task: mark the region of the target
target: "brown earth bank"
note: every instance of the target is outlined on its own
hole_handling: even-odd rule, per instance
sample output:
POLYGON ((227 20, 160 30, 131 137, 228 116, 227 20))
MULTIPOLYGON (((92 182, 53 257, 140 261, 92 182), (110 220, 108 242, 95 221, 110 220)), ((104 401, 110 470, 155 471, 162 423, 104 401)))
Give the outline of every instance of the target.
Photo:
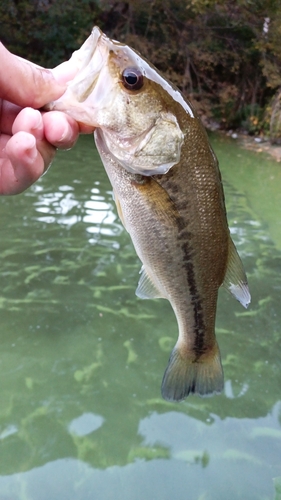
POLYGON ((230 132, 226 132, 226 135, 231 137, 237 141, 239 145, 246 149, 254 151, 258 153, 265 153, 269 155, 271 159, 273 159, 278 162, 281 162, 281 145, 273 145, 268 138, 262 137, 251 136, 243 133, 230 132))

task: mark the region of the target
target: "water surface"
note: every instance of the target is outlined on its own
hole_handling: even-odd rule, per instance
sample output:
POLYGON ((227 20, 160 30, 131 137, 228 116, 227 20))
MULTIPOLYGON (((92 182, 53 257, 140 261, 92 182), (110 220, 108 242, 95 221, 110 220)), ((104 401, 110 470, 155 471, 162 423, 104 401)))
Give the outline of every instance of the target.
POLYGON ((0 304, 0 500, 252 500, 279 499, 281 486, 281 331, 280 323, 281 269, 281 166, 261 155, 239 149, 235 141, 213 136, 212 141, 219 159, 224 182, 229 223, 232 234, 248 274, 252 296, 252 305, 246 312, 224 289, 220 293, 217 318, 217 332, 225 375, 225 393, 208 399, 191 396, 181 404, 166 403, 160 396, 160 385, 169 354, 177 338, 176 320, 166 300, 142 301, 135 296, 140 264, 131 243, 116 214, 110 185, 96 151, 91 137, 82 137, 73 151, 59 153, 50 171, 23 195, 0 198, 0 265, 1 281, 0 304))

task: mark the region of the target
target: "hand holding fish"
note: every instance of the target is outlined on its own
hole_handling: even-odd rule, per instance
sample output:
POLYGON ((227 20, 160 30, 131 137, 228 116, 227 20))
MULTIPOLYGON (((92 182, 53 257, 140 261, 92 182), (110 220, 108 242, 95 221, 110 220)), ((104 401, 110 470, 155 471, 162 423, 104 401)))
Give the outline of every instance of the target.
POLYGON ((36 108, 40 108, 51 99, 58 98, 64 91, 66 87, 66 81, 72 79, 77 71, 76 65, 70 60, 51 71, 40 67, 11 53, 0 43, 0 58, 1 62, 0 85, 0 194, 17 194, 26 189, 33 183, 45 172, 55 156, 56 148, 67 149, 73 146, 77 139, 80 131, 91 132, 93 128, 83 128, 72 118, 62 112, 42 113, 36 108))

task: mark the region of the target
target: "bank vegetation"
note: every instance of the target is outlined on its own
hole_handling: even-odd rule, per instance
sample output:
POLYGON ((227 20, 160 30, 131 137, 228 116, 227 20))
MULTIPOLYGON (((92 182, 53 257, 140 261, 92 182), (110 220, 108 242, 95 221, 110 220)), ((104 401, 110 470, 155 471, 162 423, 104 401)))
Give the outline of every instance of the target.
POLYGON ((130 0, 126 1, 80 0, 2 0, 0 6, 0 26, 1 41, 12 51, 41 65, 52 67, 66 59, 82 44, 95 24, 110 36, 132 46, 144 55, 171 80, 195 103, 202 118, 208 126, 229 129, 241 128, 252 134, 268 134, 270 127, 273 140, 281 135, 280 117, 281 57, 281 0, 130 0))

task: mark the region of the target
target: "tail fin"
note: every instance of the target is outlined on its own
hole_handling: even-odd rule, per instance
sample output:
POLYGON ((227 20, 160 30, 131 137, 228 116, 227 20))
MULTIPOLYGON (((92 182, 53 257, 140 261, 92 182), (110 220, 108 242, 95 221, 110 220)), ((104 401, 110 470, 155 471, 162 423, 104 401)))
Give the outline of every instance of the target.
POLYGON ((195 361, 190 358, 181 355, 180 349, 176 345, 170 356, 169 362, 163 377, 161 390, 163 398, 169 401, 181 401, 190 394, 198 394, 202 396, 220 393, 223 389, 223 371, 221 363, 219 350, 217 342, 209 355, 203 355, 199 360, 195 361))

